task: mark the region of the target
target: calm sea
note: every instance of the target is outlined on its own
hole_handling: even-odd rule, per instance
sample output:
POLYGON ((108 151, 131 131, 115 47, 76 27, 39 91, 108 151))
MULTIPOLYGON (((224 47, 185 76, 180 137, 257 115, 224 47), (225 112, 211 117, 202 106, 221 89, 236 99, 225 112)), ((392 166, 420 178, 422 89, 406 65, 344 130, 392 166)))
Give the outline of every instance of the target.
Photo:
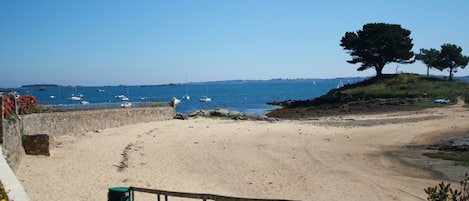
POLYGON ((167 105, 172 96, 182 101, 176 106, 176 111, 180 113, 187 114, 199 109, 205 109, 224 108, 229 110, 252 114, 263 114, 270 110, 277 108, 266 103, 271 101, 300 100, 312 99, 326 93, 331 89, 336 88, 341 80, 345 84, 352 83, 363 80, 365 78, 344 78, 342 79, 315 79, 254 81, 234 81, 199 83, 191 83, 179 85, 161 86, 114 86, 92 87, 58 87, 54 86, 46 87, 23 87, 16 89, 21 95, 26 94, 33 94, 41 105, 51 105, 55 108, 82 109, 120 107, 122 101, 114 96, 121 95, 128 97, 130 102, 135 106, 142 104, 150 105, 157 101, 167 105), (68 100, 73 94, 77 95, 82 94, 85 101, 89 102, 89 104, 82 104, 78 100, 68 100), (204 96, 212 98, 212 102, 201 102, 200 99, 204 96), (183 99, 184 94, 191 96, 189 100, 183 99))

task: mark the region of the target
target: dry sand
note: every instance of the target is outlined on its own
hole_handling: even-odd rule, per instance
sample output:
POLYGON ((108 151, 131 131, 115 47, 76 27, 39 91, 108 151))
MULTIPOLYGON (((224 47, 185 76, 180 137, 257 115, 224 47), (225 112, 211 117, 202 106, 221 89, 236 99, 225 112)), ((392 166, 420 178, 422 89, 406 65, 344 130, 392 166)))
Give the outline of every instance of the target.
MULTIPOLYGON (((469 129, 469 110, 459 105, 449 107, 433 109, 416 112, 402 112, 373 115, 330 117, 311 120, 270 122, 205 119, 177 120, 143 123, 82 134, 76 137, 64 137, 58 140, 61 144, 51 152, 51 156, 25 156, 17 173, 18 178, 22 183, 33 201, 47 200, 52 201, 76 200, 99 201, 107 200, 108 187, 121 186, 131 186, 185 192, 218 194, 230 196, 303 200, 426 200, 426 195, 423 189, 431 185, 436 185, 440 180, 431 177, 429 172, 399 163, 386 155, 387 151, 400 150, 407 145, 430 143, 438 136, 469 129)), ((144 195, 136 194, 138 200, 150 200, 144 195)))

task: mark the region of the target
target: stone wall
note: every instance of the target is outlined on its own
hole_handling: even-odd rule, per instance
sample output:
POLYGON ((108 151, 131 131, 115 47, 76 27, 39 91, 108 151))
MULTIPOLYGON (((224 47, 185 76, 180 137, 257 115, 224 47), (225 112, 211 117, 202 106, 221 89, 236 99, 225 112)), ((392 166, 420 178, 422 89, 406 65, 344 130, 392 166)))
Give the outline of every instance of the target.
POLYGON ((19 119, 5 119, 3 116, 3 98, 4 97, 0 96, 0 144, 2 147, 4 156, 0 156, 5 158, 12 169, 14 170, 18 167, 21 160, 25 153, 21 142, 20 123, 19 119))
POLYGON ((3 117, 4 113, 3 100, 3 95, 0 95, 0 144, 3 144, 3 135, 4 131, 3 127, 4 115, 3 117))
POLYGON ((25 154, 21 141, 20 124, 19 120, 17 119, 16 121, 8 120, 3 120, 2 125, 3 123, 3 145, 2 143, 3 149, 3 153, 8 163, 12 169, 12 170, 16 170, 18 167, 20 163, 22 158, 25 154))
POLYGON ((103 129, 144 122, 163 120, 168 120, 173 118, 175 114, 174 109, 170 107, 154 107, 150 108, 133 108, 111 109, 81 111, 59 112, 24 115, 22 117, 23 135, 47 134, 48 135, 54 137, 75 135, 91 131, 95 131, 103 129))
MULTIPOLYGON (((174 109, 170 107, 153 107, 151 108, 133 108, 111 109, 80 111, 41 113, 27 115, 23 115, 18 119, 14 121, 1 119, 1 125, 0 136, 3 141, 3 152, 13 170, 16 170, 22 158, 25 154, 22 141, 22 135, 27 138, 27 135, 35 136, 38 135, 47 135, 49 140, 49 149, 54 147, 54 138, 67 135, 72 136, 81 134, 87 132, 143 122, 166 120, 172 119, 175 115, 174 109)), ((41 153, 45 153, 43 140, 46 139, 40 136, 41 140, 33 140, 31 146, 40 148, 41 153), (40 144, 34 144, 35 141, 40 144)))

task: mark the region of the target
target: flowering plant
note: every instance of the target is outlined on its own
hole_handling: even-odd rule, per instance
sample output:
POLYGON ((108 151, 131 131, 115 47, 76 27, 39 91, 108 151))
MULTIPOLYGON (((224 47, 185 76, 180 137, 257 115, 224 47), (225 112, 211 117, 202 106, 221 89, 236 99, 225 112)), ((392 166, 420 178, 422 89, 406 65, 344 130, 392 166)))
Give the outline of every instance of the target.
POLYGON ((3 109, 3 113, 4 117, 8 117, 12 109, 14 109, 14 101, 13 101, 7 96, 3 95, 2 97, 3 101, 3 106, 2 104, 3 109))
POLYGON ((4 117, 8 117, 11 113, 15 111, 16 105, 18 108, 18 113, 21 114, 29 114, 37 112, 38 108, 37 102, 35 97, 29 94, 23 96, 21 96, 17 98, 16 97, 12 95, 8 96, 3 95, 3 113, 4 117), (17 105, 14 104, 16 103, 17 105))
POLYGON ((19 114, 27 114, 36 113, 38 108, 36 98, 33 96, 29 94, 21 96, 17 99, 17 102, 19 110, 19 114))

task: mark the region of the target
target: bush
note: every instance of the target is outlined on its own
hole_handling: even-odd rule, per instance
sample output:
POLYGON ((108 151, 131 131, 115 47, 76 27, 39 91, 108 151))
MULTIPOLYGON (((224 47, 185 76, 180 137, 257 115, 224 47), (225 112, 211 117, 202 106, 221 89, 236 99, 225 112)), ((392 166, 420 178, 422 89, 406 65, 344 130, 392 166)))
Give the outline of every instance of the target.
POLYGON ((19 110, 19 114, 30 114, 35 113, 38 111, 38 107, 37 102, 35 97, 29 94, 21 96, 17 99, 17 101, 19 110))
POLYGON ((30 114, 35 113, 38 111, 38 107, 37 102, 35 97, 29 94, 25 95, 24 95, 17 98, 13 95, 11 95, 7 96, 3 95, 3 103, 4 111, 3 115, 8 118, 12 113, 15 113, 15 107, 16 109, 15 100, 16 99, 18 110, 19 115, 24 114, 30 114))
POLYGON ((8 117, 10 114, 11 110, 15 109, 14 108, 14 101, 13 101, 7 96, 3 95, 2 97, 3 101, 3 106, 4 108, 3 113, 4 117, 8 117))
POLYGON ((427 200, 432 201, 469 201, 469 177, 468 173, 466 173, 464 178, 460 183, 461 187, 460 191, 452 189, 450 183, 446 184, 442 182, 437 186, 433 187, 429 187, 423 190, 428 194, 427 200))
POLYGON ((2 183, 1 182, 0 180, 0 201, 7 200, 9 200, 8 197, 7 193, 2 183))

